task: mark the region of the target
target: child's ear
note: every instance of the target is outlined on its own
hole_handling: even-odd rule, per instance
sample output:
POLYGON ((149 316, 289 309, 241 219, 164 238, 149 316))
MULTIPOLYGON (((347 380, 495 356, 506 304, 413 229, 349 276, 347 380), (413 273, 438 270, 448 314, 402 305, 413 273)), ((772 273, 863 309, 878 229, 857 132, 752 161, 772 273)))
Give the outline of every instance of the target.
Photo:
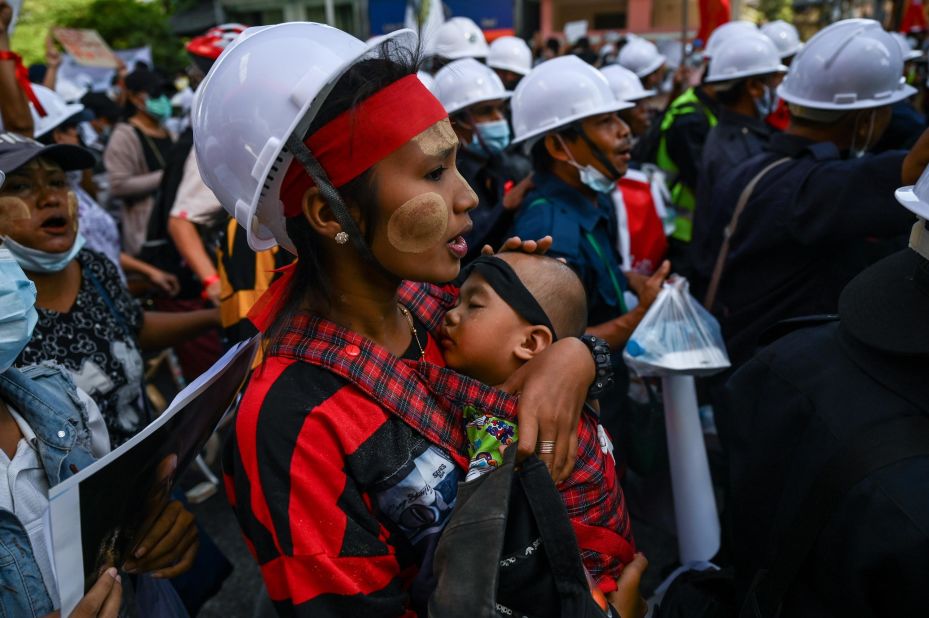
POLYGON ((553 341, 553 336, 551 331, 545 326, 532 326, 527 328, 514 353, 520 360, 525 361, 530 360, 550 346, 553 341))

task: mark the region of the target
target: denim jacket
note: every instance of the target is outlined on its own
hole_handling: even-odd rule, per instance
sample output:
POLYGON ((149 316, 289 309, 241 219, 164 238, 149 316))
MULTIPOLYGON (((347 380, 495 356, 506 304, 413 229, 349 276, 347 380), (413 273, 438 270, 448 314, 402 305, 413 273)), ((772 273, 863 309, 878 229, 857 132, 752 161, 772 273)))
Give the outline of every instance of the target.
MULTIPOLYGON (((0 374, 0 398, 16 409, 34 431, 38 441, 37 448, 51 488, 95 461, 91 451, 91 437, 86 410, 70 377, 55 365, 38 365, 22 369, 11 368, 0 374)), ((0 509, 0 617, 15 617, 44 616, 54 610, 53 602, 46 590, 40 570, 35 560, 27 533, 13 513, 0 509)))

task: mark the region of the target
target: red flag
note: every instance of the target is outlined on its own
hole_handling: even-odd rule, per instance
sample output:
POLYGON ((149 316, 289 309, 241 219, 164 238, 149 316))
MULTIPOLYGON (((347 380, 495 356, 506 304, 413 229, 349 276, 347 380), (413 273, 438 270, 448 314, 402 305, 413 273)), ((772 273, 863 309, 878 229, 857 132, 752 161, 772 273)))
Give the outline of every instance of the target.
POLYGON ((907 5, 900 27, 900 31, 904 33, 915 32, 920 32, 929 30, 929 22, 924 9, 922 0, 910 0, 907 5))
POLYGON ((696 38, 701 40, 705 46, 709 36, 713 30, 723 23, 730 21, 730 0, 699 0, 700 27, 696 38))

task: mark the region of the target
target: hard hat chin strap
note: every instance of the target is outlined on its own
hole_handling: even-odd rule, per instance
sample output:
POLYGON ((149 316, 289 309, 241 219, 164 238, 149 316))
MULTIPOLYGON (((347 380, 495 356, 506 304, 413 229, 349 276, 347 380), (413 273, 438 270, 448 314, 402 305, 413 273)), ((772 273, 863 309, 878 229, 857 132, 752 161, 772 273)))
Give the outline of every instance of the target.
POLYGON ((617 181, 624 175, 618 171, 605 154, 589 137, 584 130, 581 124, 577 123, 577 129, 581 137, 587 145, 594 156, 605 168, 609 174, 612 180, 617 181))
POLYGON ((381 272, 392 278, 397 278, 381 265, 365 241, 355 221, 349 212, 339 192, 332 184, 327 174, 319 162, 302 140, 291 134, 286 143, 286 147, 311 177, 324 201, 330 208, 343 231, 347 233, 354 247, 363 258, 381 272))

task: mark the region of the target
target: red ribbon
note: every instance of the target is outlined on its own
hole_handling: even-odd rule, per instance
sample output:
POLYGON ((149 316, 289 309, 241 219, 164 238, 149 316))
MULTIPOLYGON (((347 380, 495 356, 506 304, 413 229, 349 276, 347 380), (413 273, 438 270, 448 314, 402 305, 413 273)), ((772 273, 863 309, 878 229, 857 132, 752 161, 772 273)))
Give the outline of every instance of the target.
POLYGON ((14 52, 7 50, 2 50, 0 53, 0 61, 5 61, 10 60, 14 62, 15 70, 15 76, 22 89, 40 117, 45 117, 47 114, 34 91, 28 75, 28 69, 24 66, 21 56, 14 52))
MULTIPOLYGON (((319 161, 334 187, 338 188, 351 181, 407 143, 414 137, 447 116, 444 107, 414 74, 396 81, 330 121, 306 139, 305 144, 319 161)), ((300 162, 295 159, 286 172, 280 191, 286 217, 297 216, 301 211, 303 194, 314 184, 300 162)))
POLYGON ((272 272, 281 273, 257 300, 249 311, 247 317, 254 325, 259 332, 266 333, 281 310, 286 299, 286 294, 296 273, 297 260, 272 272))

